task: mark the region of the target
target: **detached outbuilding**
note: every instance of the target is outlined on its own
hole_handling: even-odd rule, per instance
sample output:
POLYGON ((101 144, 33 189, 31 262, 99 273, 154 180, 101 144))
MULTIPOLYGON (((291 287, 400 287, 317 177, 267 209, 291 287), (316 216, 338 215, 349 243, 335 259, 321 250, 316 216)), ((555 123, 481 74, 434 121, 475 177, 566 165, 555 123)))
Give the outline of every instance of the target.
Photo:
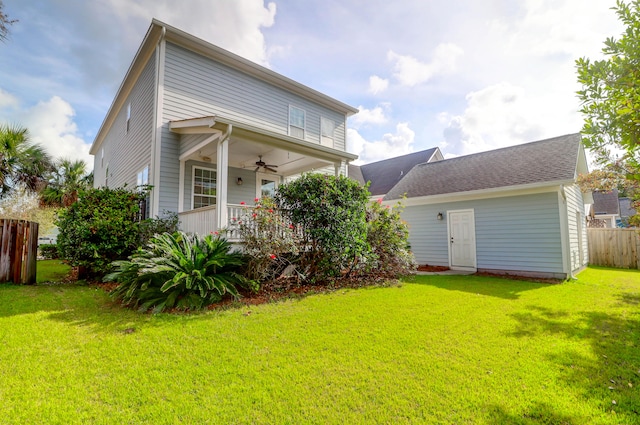
POLYGON ((453 269, 556 278, 568 278, 588 264, 588 252, 585 213, 585 204, 592 204, 591 193, 583 194, 575 181, 579 174, 588 172, 585 153, 579 133, 486 152, 416 165, 385 195, 384 202, 402 200, 405 207, 402 217, 410 226, 410 243, 418 263, 449 267, 453 269))

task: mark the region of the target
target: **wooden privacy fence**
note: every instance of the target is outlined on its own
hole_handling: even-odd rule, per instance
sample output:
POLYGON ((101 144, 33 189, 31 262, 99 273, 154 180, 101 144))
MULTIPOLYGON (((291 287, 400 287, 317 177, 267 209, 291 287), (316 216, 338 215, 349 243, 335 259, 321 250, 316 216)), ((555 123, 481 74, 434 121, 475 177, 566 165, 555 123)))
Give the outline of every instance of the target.
POLYGON ((10 282, 24 284, 32 284, 36 283, 36 267, 38 240, 38 223, 21 220, 0 219, 0 282, 10 282))
POLYGON ((602 228, 587 228, 589 255, 589 263, 592 265, 622 268, 629 268, 636 269, 640 268, 640 229, 602 228))

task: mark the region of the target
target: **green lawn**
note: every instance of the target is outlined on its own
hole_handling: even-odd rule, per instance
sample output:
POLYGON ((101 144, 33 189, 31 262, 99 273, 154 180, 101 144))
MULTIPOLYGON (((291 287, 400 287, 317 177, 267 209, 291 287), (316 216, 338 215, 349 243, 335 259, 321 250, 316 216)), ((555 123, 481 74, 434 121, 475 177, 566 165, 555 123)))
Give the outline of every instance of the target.
POLYGON ((60 260, 39 260, 37 263, 37 278, 36 276, 37 283, 47 283, 58 282, 64 279, 71 272, 71 267, 65 264, 60 260))
POLYGON ((551 285, 473 276, 420 276, 398 287, 346 290, 273 304, 191 315, 148 315, 120 309, 100 290, 85 286, 28 286, 0 285, 0 422, 4 424, 76 423, 151 424, 302 424, 442 423, 447 424, 626 424, 640 423, 640 272, 589 268, 572 283, 551 285))

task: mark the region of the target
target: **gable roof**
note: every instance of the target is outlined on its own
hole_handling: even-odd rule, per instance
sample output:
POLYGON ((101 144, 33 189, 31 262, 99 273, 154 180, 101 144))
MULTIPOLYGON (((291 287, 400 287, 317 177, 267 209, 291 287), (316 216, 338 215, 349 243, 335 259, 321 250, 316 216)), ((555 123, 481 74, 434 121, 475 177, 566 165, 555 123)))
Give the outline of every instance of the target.
POLYGON ((409 173, 412 168, 418 164, 424 163, 429 161, 440 152, 438 147, 429 149, 360 166, 350 166, 349 172, 349 176, 364 184, 369 181, 371 182, 369 190, 372 196, 384 195, 409 173), (357 171, 355 167, 359 168, 357 171))
POLYGON ((147 63, 151 58, 162 39, 178 45, 264 81, 331 109, 350 116, 358 112, 358 109, 351 106, 242 57, 154 18, 147 32, 132 61, 90 149, 90 154, 95 155, 118 112, 123 106, 128 96, 147 63))
POLYGON ((348 176, 364 186, 366 183, 363 176, 360 166, 349 163, 348 166, 348 176))
POLYGON ((581 152, 581 138, 579 134, 571 134, 535 142, 474 154, 435 162, 416 165, 411 172, 387 193, 385 199, 400 199, 405 193, 408 198, 455 193, 514 186, 538 184, 554 182, 573 181, 575 177, 581 152))
POLYGON ((615 189, 609 192, 595 191, 594 190, 593 195, 594 202, 593 207, 594 214, 599 215, 603 214, 612 215, 620 215, 620 207, 618 199, 618 191, 619 190, 615 189))

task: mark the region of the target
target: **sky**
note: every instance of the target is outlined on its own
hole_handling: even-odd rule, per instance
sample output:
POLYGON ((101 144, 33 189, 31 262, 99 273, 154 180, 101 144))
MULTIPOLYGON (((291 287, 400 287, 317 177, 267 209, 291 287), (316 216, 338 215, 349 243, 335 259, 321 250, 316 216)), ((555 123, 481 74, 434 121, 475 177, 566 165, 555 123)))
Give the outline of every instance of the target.
POLYGON ((273 0, 3 0, 5 14, 19 21, 10 26, 10 38, 0 45, 0 122, 28 127, 33 141, 43 144, 55 158, 83 159, 93 166, 89 150, 125 74, 151 22, 154 17, 339 100, 361 110, 348 121, 348 151, 359 155, 358 164, 368 163, 438 146, 446 157, 454 157, 581 131, 582 123, 576 91, 580 88, 576 80, 575 60, 581 56, 599 60, 605 38, 620 35, 623 29, 612 8, 614 0, 273 0))

